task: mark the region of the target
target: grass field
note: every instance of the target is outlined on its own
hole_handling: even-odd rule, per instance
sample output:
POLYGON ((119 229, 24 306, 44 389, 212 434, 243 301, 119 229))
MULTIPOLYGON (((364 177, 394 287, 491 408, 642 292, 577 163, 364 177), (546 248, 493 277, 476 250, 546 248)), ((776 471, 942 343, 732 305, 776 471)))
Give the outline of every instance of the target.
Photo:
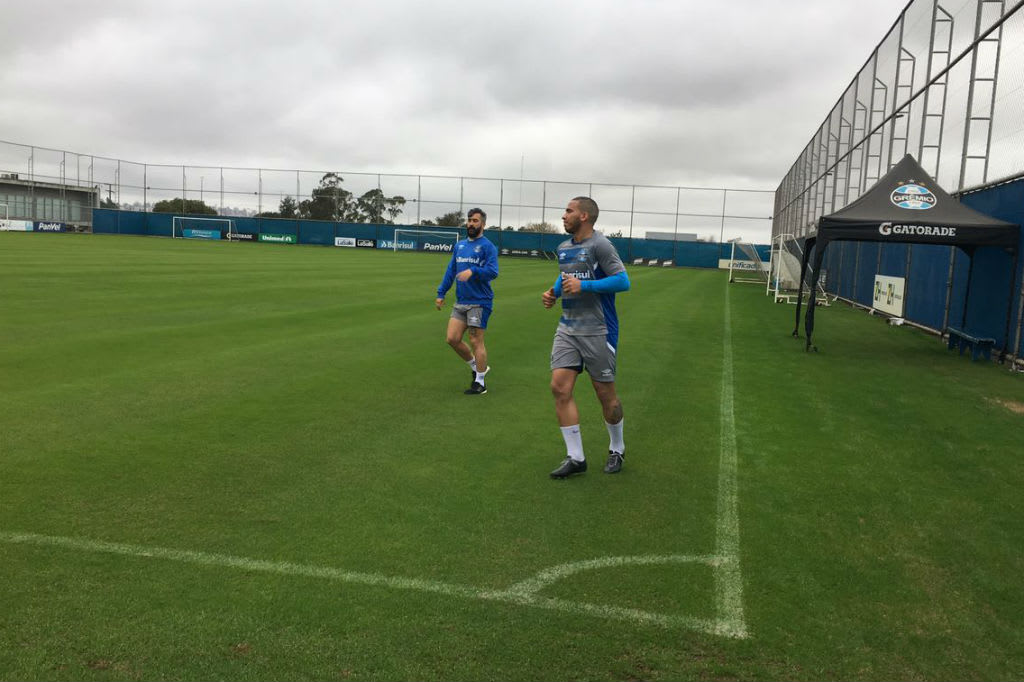
POLYGON ((917 330, 895 327, 840 305, 818 311, 815 355, 791 337, 793 307, 772 304, 757 286, 727 284, 724 272, 632 267, 633 290, 618 297, 622 325, 618 386, 626 414, 626 465, 619 476, 600 473, 608 441, 597 402, 586 382, 577 391, 590 472, 563 482, 547 478, 564 454, 548 386, 548 355, 558 313, 542 309, 540 295, 557 273, 552 263, 503 259, 489 335, 488 395, 464 397, 469 372, 443 341, 447 315, 432 305, 446 259, 438 255, 105 236, 0 233, 0 680, 350 680, 1021 679, 1024 675, 1023 377, 995 364, 968 361, 917 330))

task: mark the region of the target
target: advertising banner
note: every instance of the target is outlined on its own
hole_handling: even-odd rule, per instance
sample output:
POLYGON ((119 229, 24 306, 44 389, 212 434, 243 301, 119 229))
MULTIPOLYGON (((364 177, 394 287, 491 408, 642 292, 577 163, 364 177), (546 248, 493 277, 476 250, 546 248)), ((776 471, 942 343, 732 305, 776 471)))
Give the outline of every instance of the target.
POLYGON ((0 219, 0 231, 6 231, 29 232, 33 231, 33 221, 17 220, 6 220, 0 219))
POLYGON ((38 232, 59 232, 61 233, 66 232, 66 225, 60 222, 46 221, 36 221, 34 224, 34 230, 38 232))
POLYGON ((189 228, 183 228, 182 232, 183 238, 204 239, 221 239, 222 235, 220 230, 189 228))
POLYGON ((258 235, 250 233, 246 233, 230 232, 232 233, 227 233, 226 238, 231 241, 243 241, 256 242, 258 235))
POLYGON ((452 242, 438 242, 426 241, 421 245, 421 250, 426 251, 451 253, 454 245, 452 242))
POLYGON ((334 245, 337 247, 348 247, 352 248, 356 247, 356 239, 351 237, 334 237, 334 245))
MULTIPOLYGON (((758 264, 753 261, 745 260, 741 260, 719 259, 719 269, 730 270, 730 263, 733 270, 756 272, 758 269, 758 264)), ((766 262, 761 262, 761 270, 768 273, 770 264, 766 262)))
POLYGON ((877 275, 875 279, 873 301, 873 308, 896 317, 903 317, 905 304, 904 294, 905 288, 905 278, 877 275))
MULTIPOLYGON (((407 240, 403 239, 398 242, 397 249, 400 250, 416 250, 416 242, 412 240, 407 240)), ((394 249, 396 248, 394 239, 381 239, 377 241, 377 249, 394 249)))
POLYGON ((356 241, 356 246, 360 248, 377 248, 377 240, 372 238, 358 238, 356 241))
POLYGON ((259 242, 279 243, 292 244, 296 243, 296 236, 292 234, 261 233, 259 236, 259 242))
POLYGON ((537 249, 504 248, 499 251, 499 255, 506 256, 522 257, 545 258, 551 258, 550 253, 537 249))

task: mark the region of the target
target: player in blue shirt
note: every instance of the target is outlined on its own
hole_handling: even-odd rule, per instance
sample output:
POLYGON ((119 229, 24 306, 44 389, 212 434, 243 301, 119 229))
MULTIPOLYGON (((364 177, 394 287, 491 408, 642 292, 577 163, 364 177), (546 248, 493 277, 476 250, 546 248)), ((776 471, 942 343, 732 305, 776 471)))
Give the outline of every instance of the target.
POLYGON ((562 298, 562 312, 551 352, 551 388, 567 454, 561 465, 551 472, 550 477, 559 479, 587 471, 587 465, 583 450, 578 409, 573 394, 578 375, 586 369, 601 405, 610 440, 605 473, 618 473, 622 468, 624 456, 623 427, 624 423, 622 406, 615 389, 616 358, 618 342, 618 319, 615 306, 615 293, 629 290, 630 284, 625 267, 612 243, 593 228, 599 213, 598 205, 590 197, 576 197, 569 202, 563 217, 563 227, 572 236, 557 247, 560 274, 554 285, 542 294, 542 302, 547 309, 553 307, 558 298, 562 298))
POLYGON ((463 392, 468 395, 481 395, 486 393, 485 378, 490 369, 484 337, 492 309, 493 297, 491 281, 498 277, 497 249, 483 234, 486 223, 486 213, 479 208, 472 208, 467 215, 467 238, 458 242, 453 249, 452 258, 437 292, 435 303, 438 310, 442 308, 445 296, 452 284, 456 282, 456 301, 447 328, 447 342, 457 354, 470 366, 473 375, 471 386, 463 392), (468 328, 472 349, 462 340, 468 328))

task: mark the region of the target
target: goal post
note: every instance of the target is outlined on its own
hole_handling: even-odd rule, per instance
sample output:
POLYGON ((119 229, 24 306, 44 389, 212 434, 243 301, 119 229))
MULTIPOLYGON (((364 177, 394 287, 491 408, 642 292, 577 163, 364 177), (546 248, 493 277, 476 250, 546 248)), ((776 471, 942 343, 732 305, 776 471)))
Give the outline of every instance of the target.
POLYGON ((766 284, 768 280, 768 272, 754 245, 745 243, 738 240, 733 240, 730 256, 729 273, 729 282, 766 284), (737 266, 737 247, 746 257, 742 262, 752 264, 741 267, 737 266), (744 274, 738 276, 733 275, 734 269, 744 274))
POLYGON ((218 217, 173 216, 172 221, 172 238, 210 239, 230 239, 232 235, 236 233, 235 222, 232 218, 218 217))
POLYGON ((423 230, 395 228, 392 247, 395 252, 403 250, 430 251, 434 252, 451 253, 455 244, 460 240, 460 233, 456 231, 423 230))

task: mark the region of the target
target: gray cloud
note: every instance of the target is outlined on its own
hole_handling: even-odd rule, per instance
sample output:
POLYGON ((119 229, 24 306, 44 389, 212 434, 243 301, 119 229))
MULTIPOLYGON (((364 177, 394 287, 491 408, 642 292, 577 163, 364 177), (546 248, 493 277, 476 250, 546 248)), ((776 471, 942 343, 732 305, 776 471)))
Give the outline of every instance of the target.
POLYGON ((672 0, 489 3, 384 1, 376 3, 300 2, 288 6, 266 2, 107 2, 95 7, 79 3, 8 0, 0 30, 0 129, 9 141, 151 163, 246 166, 494 177, 527 177, 589 182, 774 188, 895 17, 900 9, 885 0, 700 3, 672 0))

